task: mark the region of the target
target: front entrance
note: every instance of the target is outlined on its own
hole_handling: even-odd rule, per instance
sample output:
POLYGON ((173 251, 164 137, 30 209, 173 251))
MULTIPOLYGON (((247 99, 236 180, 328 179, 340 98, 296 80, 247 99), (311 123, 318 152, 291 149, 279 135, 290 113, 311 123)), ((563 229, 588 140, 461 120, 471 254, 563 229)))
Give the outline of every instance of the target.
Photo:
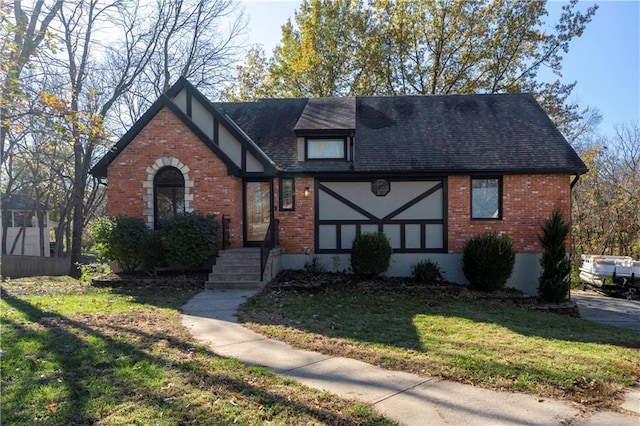
POLYGON ((262 244, 268 229, 271 218, 273 196, 270 181, 245 181, 244 188, 244 238, 245 246, 257 246, 262 244))

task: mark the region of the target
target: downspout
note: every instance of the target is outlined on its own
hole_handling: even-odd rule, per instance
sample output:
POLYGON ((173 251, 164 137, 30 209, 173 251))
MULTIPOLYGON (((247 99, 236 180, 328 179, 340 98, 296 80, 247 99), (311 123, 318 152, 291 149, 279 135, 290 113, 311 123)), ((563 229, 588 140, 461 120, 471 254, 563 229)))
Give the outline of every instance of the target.
POLYGON ((572 181, 570 185, 570 189, 572 190, 579 180, 580 176, 581 175, 577 174, 572 181))
MULTIPOLYGON (((575 246, 573 227, 573 212, 572 203, 573 205, 572 191, 574 187, 578 182, 580 178, 580 174, 576 174, 570 185, 570 201, 569 217, 570 233, 570 245, 569 258, 571 261, 573 251, 575 246)), ((571 291, 569 291, 569 300, 571 300, 571 291)))

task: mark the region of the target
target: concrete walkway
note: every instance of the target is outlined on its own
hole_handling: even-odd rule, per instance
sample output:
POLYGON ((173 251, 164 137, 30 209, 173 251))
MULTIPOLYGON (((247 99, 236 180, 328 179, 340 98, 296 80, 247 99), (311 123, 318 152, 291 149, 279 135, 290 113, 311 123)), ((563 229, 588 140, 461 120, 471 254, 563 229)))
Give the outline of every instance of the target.
POLYGON ((279 374, 293 379, 310 387, 328 391, 339 396, 371 404, 381 413, 403 425, 566 425, 601 425, 638 426, 640 422, 640 392, 630 393, 623 407, 639 415, 604 412, 585 417, 576 407, 564 402, 523 394, 494 391, 457 383, 421 377, 409 373, 390 371, 352 359, 330 356, 308 351, 294 349, 285 343, 269 339, 239 325, 235 316, 236 308, 254 294, 256 290, 206 290, 193 297, 183 308, 182 322, 196 339, 208 345, 216 354, 237 359, 246 364, 264 366, 279 374))

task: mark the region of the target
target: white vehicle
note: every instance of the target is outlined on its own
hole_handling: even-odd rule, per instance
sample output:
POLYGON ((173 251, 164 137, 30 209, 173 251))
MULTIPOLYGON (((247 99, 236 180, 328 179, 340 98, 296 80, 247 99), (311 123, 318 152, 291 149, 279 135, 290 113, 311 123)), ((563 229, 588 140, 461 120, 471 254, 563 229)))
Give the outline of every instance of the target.
POLYGON ((634 261, 631 257, 627 256, 589 255, 582 255, 583 262, 580 271, 579 277, 583 284, 587 284, 603 290, 620 291, 625 292, 628 298, 640 288, 640 261, 634 261))

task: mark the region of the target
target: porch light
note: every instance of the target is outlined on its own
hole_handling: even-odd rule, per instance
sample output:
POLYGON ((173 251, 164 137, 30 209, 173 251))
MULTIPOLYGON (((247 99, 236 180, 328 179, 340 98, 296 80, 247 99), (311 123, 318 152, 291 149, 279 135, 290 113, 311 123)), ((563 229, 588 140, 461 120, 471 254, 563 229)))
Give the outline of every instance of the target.
POLYGON ((304 190, 304 195, 305 197, 309 197, 310 193, 310 189, 309 187, 305 187, 304 190))

